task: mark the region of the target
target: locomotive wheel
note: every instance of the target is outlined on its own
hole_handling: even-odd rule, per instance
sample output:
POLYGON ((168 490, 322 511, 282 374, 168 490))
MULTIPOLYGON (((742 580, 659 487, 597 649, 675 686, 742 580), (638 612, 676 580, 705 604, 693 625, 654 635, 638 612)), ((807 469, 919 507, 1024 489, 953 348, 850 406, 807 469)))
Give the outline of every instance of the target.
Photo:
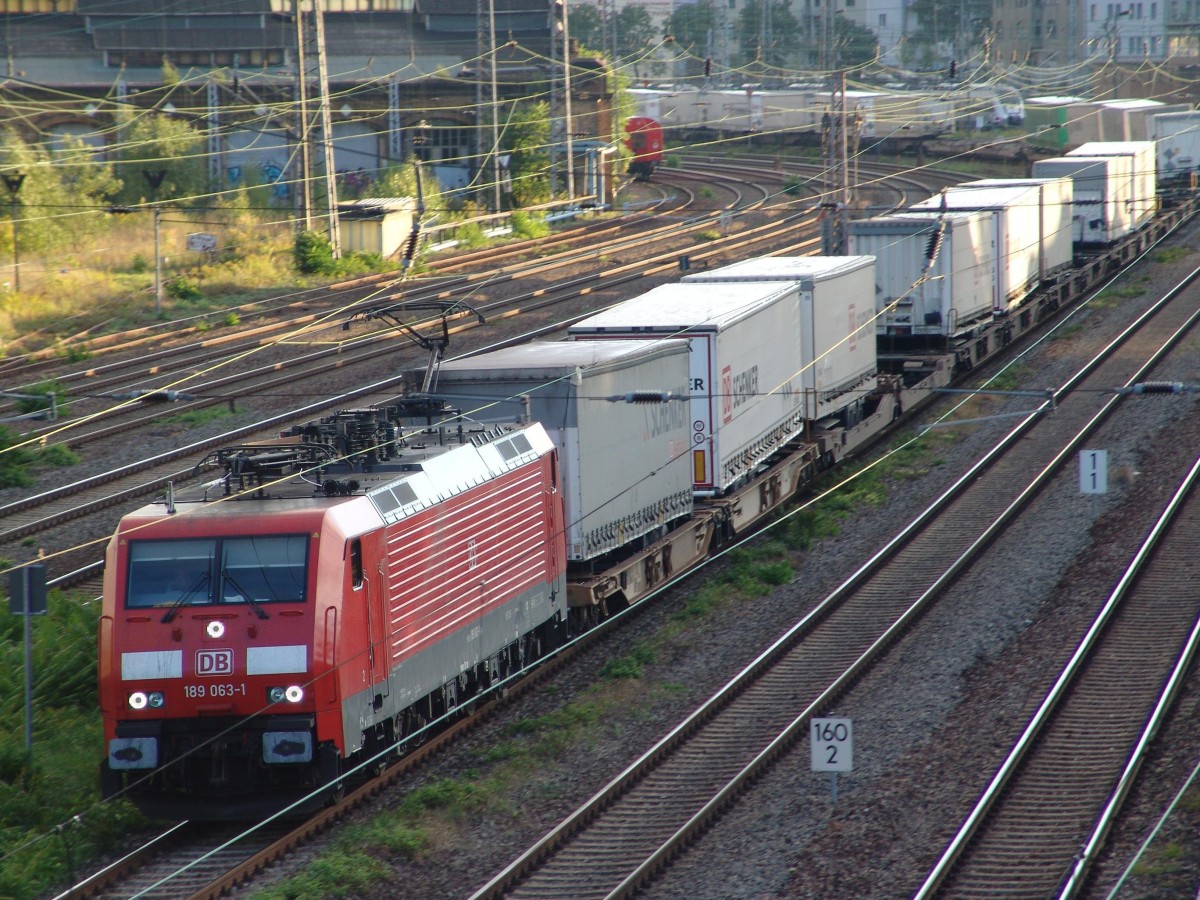
POLYGON ((428 737, 428 732, 424 730, 428 722, 427 717, 421 713, 413 711, 406 711, 403 715, 403 720, 401 732, 403 736, 402 741, 402 746, 405 752, 417 749, 425 743, 428 737))

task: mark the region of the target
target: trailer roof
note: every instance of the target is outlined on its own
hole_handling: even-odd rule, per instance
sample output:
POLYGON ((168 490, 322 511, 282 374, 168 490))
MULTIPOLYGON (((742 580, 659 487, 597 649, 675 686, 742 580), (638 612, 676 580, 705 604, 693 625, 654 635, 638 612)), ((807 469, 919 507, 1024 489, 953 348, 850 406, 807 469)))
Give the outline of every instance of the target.
POLYGON ((795 281, 769 282, 725 282, 703 283, 689 282, 664 285, 584 320, 571 327, 569 332, 577 334, 628 331, 634 329, 658 332, 695 331, 719 331, 792 294, 797 288, 795 281))

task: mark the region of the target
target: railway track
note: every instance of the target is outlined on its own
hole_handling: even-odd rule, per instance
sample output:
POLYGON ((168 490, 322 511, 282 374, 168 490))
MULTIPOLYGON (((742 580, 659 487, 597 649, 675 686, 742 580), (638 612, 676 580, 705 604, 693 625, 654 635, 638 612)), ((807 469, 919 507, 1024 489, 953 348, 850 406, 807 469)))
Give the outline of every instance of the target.
POLYGON ((1153 739, 1193 663, 1200 634, 1200 597, 1180 587, 1192 583, 1200 538, 1199 459, 1183 479, 1053 687, 915 896, 1043 898, 1079 896, 1087 886, 1090 871, 1147 755, 1153 739))
MULTIPOLYGON (((1180 285, 1066 383, 929 508, 740 675, 483 888, 475 897, 600 897, 629 895, 649 880, 719 815, 741 790, 805 733, 810 719, 825 712, 915 622, 1039 492, 1116 406, 1111 388, 1149 377, 1154 365, 1195 325, 1197 313, 1178 298, 1180 285)), ((1186 282, 1200 278, 1199 269, 1186 282)))

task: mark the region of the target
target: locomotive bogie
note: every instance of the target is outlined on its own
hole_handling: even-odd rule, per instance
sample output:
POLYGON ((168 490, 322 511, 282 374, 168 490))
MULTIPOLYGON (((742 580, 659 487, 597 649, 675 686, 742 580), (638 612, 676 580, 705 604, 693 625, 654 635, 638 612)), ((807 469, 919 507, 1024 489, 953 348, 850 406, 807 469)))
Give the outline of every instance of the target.
POLYGON ((587 561, 619 549, 692 513, 689 396, 689 349, 686 340, 535 342, 441 364, 435 394, 462 408, 471 419, 496 421, 527 417, 542 423, 557 448, 565 503, 567 557, 573 561, 587 561))

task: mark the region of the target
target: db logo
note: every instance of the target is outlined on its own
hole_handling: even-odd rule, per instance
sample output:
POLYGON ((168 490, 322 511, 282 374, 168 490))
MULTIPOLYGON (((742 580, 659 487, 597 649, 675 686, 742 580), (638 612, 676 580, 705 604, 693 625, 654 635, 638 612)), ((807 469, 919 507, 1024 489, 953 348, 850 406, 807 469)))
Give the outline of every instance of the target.
POLYGON ((197 651, 196 660, 196 674, 200 676, 227 676, 233 674, 233 650, 223 649, 225 650, 205 650, 197 651))

